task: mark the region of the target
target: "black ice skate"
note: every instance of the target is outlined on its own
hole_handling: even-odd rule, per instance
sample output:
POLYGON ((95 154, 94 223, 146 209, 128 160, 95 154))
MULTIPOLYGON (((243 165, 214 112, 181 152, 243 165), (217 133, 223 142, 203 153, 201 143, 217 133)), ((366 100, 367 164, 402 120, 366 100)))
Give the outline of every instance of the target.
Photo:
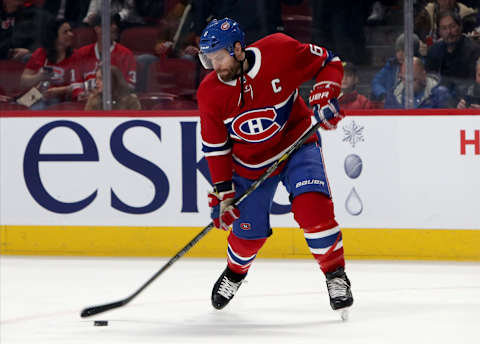
POLYGON ((348 316, 348 309, 353 303, 353 297, 351 291, 351 285, 349 280, 344 271, 344 267, 339 267, 334 271, 326 274, 326 282, 329 295, 330 299, 330 304, 333 310, 340 311, 343 320, 347 320, 348 316))
POLYGON ((227 265, 227 267, 216 282, 213 288, 211 298, 212 303, 213 307, 220 310, 226 306, 232 299, 245 278, 246 274, 238 274, 230 270, 227 265))

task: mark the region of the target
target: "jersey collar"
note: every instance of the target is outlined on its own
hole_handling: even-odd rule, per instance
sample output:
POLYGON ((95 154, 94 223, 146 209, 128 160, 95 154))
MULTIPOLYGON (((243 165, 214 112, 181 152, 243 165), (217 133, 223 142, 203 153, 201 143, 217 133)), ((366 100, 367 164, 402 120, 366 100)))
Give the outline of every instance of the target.
MULTIPOLYGON (((95 43, 94 49, 95 51, 96 58, 99 60, 101 60, 101 56, 98 48, 98 43, 95 43)), ((112 52, 114 49, 116 45, 116 42, 113 42, 110 48, 110 52, 112 52)))

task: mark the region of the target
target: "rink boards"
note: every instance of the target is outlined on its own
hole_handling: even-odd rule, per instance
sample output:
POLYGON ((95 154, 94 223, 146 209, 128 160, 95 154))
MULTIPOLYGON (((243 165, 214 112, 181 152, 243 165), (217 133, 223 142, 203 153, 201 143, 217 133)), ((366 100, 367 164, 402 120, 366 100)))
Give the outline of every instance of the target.
MULTIPOLYGON (((7 254, 88 255, 113 256, 172 256, 210 222, 206 196, 210 187, 206 162, 201 151, 200 126, 196 112, 141 112, 137 118, 130 113, 57 113, 10 112, 2 113, 0 129, 0 177, 1 253, 7 254)), ((480 260, 480 115, 470 110, 383 111, 349 112, 336 131, 322 132, 323 152, 338 221, 343 231, 346 256, 351 258, 480 260)), ((275 197, 271 222, 274 233, 260 253, 264 257, 309 257, 309 251, 289 209, 288 195, 281 186, 275 197)), ((226 233, 214 229, 191 250, 190 256, 225 257, 226 233)))

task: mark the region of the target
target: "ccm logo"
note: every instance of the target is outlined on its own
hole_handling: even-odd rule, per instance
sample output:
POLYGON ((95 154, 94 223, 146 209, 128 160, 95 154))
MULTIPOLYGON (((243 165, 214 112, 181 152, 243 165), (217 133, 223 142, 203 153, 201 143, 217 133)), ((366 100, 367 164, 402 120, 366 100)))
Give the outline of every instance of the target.
POLYGON ((462 155, 466 155, 467 144, 468 145, 472 145, 474 148, 474 154, 476 155, 480 155, 480 129, 475 129, 474 132, 473 138, 469 139, 467 139, 465 130, 460 130, 460 154, 462 155))

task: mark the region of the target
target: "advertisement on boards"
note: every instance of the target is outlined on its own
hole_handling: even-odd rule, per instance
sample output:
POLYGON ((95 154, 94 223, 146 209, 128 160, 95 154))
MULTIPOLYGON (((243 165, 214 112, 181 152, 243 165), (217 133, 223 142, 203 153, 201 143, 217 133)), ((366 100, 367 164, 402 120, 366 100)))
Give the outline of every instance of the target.
MULTIPOLYGON (((0 198, 1 225, 101 226, 203 226, 210 222, 206 196, 211 187, 207 165, 201 150, 200 124, 197 117, 1 117, 0 168, 1 187, 0 198)), ((480 116, 352 116, 344 119, 335 131, 321 132, 323 152, 330 186, 332 190, 338 222, 344 227, 361 228, 480 229, 480 182, 478 176, 480 169, 480 116)), ((281 184, 273 201, 272 227, 297 227, 289 210, 288 195, 281 184)))

